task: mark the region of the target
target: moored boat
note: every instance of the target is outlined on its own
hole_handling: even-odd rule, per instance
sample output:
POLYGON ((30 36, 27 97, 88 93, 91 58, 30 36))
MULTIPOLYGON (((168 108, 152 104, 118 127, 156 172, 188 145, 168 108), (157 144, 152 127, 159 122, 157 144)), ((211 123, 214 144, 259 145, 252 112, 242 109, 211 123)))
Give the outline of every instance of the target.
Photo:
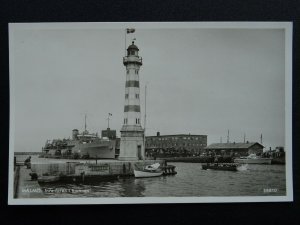
POLYGON ((249 156, 237 158, 235 159, 234 160, 235 163, 246 164, 271 164, 272 158, 263 158, 259 156, 258 156, 255 154, 250 154, 249 156))
POLYGON ((140 178, 153 177, 157 177, 162 175, 164 173, 161 171, 144 171, 134 170, 134 174, 136 178, 140 178))
POLYGON ((160 167, 160 164, 158 163, 154 163, 156 164, 144 166, 143 168, 138 168, 137 165, 135 165, 134 174, 135 177, 138 178, 155 177, 161 176, 163 173, 163 172, 160 167))
POLYGON ((211 169, 214 170, 233 171, 237 171, 237 169, 238 165, 233 163, 206 163, 208 164, 203 164, 202 167, 203 170, 211 169))

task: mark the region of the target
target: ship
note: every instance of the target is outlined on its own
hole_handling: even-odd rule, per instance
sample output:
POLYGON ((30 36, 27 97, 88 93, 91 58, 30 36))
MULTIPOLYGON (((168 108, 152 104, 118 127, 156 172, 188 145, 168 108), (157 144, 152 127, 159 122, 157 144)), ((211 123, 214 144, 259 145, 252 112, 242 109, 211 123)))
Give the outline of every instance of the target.
POLYGON ((77 129, 73 129, 73 135, 72 139, 67 141, 69 147, 70 145, 73 154, 81 158, 97 158, 110 159, 115 158, 115 154, 116 140, 114 139, 109 139, 108 137, 104 137, 100 138, 97 133, 90 133, 86 130, 81 133, 79 133, 77 129))
POLYGON ((99 137, 98 133, 90 133, 86 128, 86 117, 85 120, 85 127, 84 131, 80 133, 78 129, 72 129, 72 138, 65 139, 61 139, 47 140, 44 147, 42 149, 42 153, 39 157, 50 158, 55 158, 88 159, 114 159, 116 156, 117 141, 116 134, 116 130, 110 130, 109 126, 107 129, 102 131, 102 137, 99 137))
POLYGON ((68 146, 68 139, 54 139, 51 141, 52 140, 47 140, 44 147, 42 147, 42 154, 39 155, 39 157, 44 158, 72 158, 72 146, 68 146))

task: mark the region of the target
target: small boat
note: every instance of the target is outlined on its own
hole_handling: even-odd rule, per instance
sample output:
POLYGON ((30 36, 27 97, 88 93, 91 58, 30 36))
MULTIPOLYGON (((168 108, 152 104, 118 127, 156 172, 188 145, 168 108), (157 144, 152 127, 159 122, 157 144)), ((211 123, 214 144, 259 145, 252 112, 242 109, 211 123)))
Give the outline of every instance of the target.
POLYGON ((50 183, 54 182, 59 181, 60 177, 55 175, 44 175, 37 178, 37 179, 39 183, 50 183))
POLYGON ((245 157, 242 157, 234 159, 235 164, 236 163, 245 164, 271 164, 272 158, 263 158, 259 156, 258 156, 255 154, 251 154, 245 157))
POLYGON ((138 178, 155 177, 160 176, 164 173, 163 172, 160 167, 160 164, 158 163, 154 163, 156 164, 148 165, 146 166, 141 169, 136 166, 138 165, 135 165, 134 174, 135 177, 138 178))
POLYGON ((208 164, 203 164, 202 167, 203 170, 211 169, 214 170, 233 171, 237 171, 237 169, 238 165, 233 163, 206 163, 208 164))

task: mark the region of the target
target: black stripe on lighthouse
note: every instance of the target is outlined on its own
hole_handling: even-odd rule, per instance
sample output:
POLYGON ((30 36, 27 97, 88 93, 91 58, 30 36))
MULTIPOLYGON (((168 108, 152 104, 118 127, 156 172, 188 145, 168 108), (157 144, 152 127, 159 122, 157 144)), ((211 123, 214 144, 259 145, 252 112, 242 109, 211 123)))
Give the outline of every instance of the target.
POLYGON ((139 81, 131 80, 127 81, 126 82, 126 86, 124 87, 139 87, 139 81))
POLYGON ((140 106, 138 105, 125 105, 124 108, 124 112, 140 112, 140 106))

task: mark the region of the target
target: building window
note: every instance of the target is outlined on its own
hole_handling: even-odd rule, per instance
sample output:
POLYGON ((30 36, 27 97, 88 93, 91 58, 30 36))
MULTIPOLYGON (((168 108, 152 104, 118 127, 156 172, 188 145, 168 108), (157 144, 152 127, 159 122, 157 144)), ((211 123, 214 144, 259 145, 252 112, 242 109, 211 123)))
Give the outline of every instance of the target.
POLYGON ((129 70, 125 71, 128 73, 126 74, 129 74, 129 70))
POLYGON ((125 94, 125 99, 128 99, 129 95, 130 94, 125 94))
POLYGON ((138 100, 139 98, 139 94, 137 94, 135 95, 138 100))

